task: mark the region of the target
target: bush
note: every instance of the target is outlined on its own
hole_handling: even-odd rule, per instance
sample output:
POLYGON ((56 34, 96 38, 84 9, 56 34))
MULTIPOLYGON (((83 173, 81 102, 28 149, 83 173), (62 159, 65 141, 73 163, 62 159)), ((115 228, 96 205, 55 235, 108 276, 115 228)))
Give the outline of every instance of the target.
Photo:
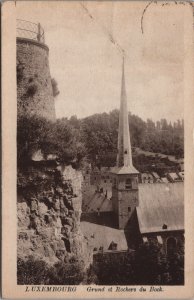
POLYGON ((47 284, 49 281, 48 275, 49 273, 49 269, 47 265, 44 261, 40 260, 35 260, 31 255, 26 261, 19 258, 17 262, 17 283, 21 285, 25 285, 29 284, 32 285, 47 284))
POLYGON ((43 260, 36 260, 30 255, 27 260, 23 260, 19 258, 17 264, 17 283, 21 285, 76 285, 81 284, 87 274, 83 271, 84 267, 83 263, 77 260, 70 261, 66 262, 61 262, 56 264, 52 267, 48 266, 43 260))
POLYGON ((84 266, 83 263, 80 262, 76 260, 77 261, 67 262, 63 262, 57 263, 51 270, 50 268, 49 277, 49 284, 56 285, 76 285, 80 284, 84 280, 85 274, 83 270, 84 270, 84 266))
POLYGON ((35 83, 30 83, 29 85, 26 93, 26 97, 33 97, 36 93, 38 89, 38 85, 35 83))
POLYGON ((82 142, 79 130, 74 128, 70 125, 66 119, 57 120, 56 122, 52 122, 43 118, 36 116, 26 117, 28 116, 23 116, 18 119, 17 126, 17 143, 18 165, 19 167, 23 165, 25 166, 30 159, 31 161, 32 154, 38 150, 41 150, 44 155, 49 154, 56 154, 60 162, 67 163, 67 164, 75 161, 79 163, 86 154, 84 143, 82 142))

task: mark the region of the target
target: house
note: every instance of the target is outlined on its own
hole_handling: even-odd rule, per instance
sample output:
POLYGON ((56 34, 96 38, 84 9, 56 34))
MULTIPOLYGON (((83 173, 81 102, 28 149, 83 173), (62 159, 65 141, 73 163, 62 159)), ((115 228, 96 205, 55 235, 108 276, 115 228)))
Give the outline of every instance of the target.
POLYGON ((178 174, 181 180, 184 181, 184 171, 180 172, 178 174))
POLYGON ((154 179, 154 182, 160 182, 160 176, 155 172, 151 172, 152 175, 154 179))
POLYGON ((175 173, 170 172, 172 173, 167 173, 166 176, 169 181, 170 182, 174 183, 175 182, 182 181, 182 180, 178 174, 174 172, 175 173))
POLYGON ((140 176, 140 182, 143 183, 153 183, 154 182, 154 178, 152 174, 147 172, 148 173, 141 173, 140 176))

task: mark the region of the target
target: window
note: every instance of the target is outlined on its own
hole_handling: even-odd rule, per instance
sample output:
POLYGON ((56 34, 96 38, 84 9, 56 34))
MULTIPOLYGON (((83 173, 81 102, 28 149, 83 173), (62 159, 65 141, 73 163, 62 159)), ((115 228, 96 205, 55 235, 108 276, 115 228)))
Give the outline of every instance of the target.
POLYGON ((125 187, 127 189, 131 189, 132 187, 132 183, 130 178, 128 178, 127 180, 126 178, 125 187))
POLYGON ((117 250, 117 243, 116 243, 113 241, 112 241, 109 246, 108 250, 117 250))
POLYGON ((163 241, 161 236, 157 236, 157 240, 159 244, 163 244, 163 241))
POLYGON ((176 238, 172 237, 169 237, 167 240, 167 253, 168 255, 172 255, 174 252, 176 248, 177 242, 176 238))
POLYGON ((131 207, 128 207, 128 212, 131 212, 131 207))

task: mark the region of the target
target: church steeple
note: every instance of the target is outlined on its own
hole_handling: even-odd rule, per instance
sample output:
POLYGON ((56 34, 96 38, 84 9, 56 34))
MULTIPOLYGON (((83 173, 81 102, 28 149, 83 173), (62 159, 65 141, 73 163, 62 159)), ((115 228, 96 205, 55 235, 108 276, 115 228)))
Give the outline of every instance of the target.
POLYGON ((112 186, 112 202, 114 215, 115 215, 118 228, 125 229, 135 209, 138 205, 138 171, 134 167, 132 161, 132 155, 130 138, 128 117, 127 100, 125 81, 124 58, 123 59, 122 73, 121 92, 120 107, 119 122, 118 145, 117 162, 116 167, 113 169, 112 174, 113 185, 112 186))
POLYGON ((130 138, 129 127, 128 116, 127 99, 125 81, 125 76, 124 55, 123 58, 122 71, 121 92, 120 105, 119 124, 118 143, 117 164, 117 168, 123 168, 124 166, 125 172, 132 173, 138 173, 138 172, 133 166, 132 159, 132 155, 130 138))

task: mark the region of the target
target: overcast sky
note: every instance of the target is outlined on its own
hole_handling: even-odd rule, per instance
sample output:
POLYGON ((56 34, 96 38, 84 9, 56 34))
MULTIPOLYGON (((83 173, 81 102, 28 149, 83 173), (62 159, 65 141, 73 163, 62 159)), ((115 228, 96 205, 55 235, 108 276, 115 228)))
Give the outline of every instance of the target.
POLYGON ((96 113, 107 112, 119 107, 120 97, 122 56, 119 47, 125 50, 126 55, 125 68, 128 109, 145 120, 149 117, 155 121, 164 117, 172 121, 183 117, 183 66, 184 62, 183 33, 184 28, 183 7, 172 3, 165 5, 152 3, 147 9, 143 18, 143 35, 141 29, 141 19, 143 11, 147 4, 146 2, 84 2, 85 9, 79 1, 70 2, 60 1, 53 2, 47 1, 41 2, 17 1, 17 18, 23 19, 34 22, 40 22, 45 31, 46 43, 50 48, 49 57, 51 76, 57 80, 60 93, 55 101, 57 117, 69 117, 73 115, 84 117, 96 113), (112 43, 110 35, 114 38, 112 43))

